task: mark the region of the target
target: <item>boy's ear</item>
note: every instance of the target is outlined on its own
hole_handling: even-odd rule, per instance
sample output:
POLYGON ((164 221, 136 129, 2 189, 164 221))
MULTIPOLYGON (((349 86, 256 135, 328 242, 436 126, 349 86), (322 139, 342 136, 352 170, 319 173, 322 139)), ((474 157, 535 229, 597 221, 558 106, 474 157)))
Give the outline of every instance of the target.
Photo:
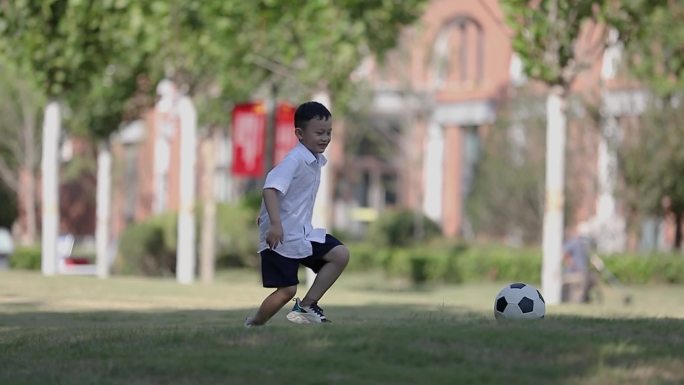
POLYGON ((297 127, 295 129, 295 134, 298 139, 301 140, 303 139, 303 130, 301 128, 297 127))

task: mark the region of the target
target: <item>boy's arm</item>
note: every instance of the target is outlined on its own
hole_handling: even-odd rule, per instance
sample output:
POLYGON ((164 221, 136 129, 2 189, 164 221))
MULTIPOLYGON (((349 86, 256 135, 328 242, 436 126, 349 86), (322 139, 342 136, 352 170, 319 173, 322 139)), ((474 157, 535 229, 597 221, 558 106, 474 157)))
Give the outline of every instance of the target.
POLYGON ((270 226, 266 239, 267 243, 271 249, 275 249, 279 243, 282 243, 283 236, 283 232, 280 214, 280 203, 278 195, 278 190, 271 188, 265 188, 262 193, 266 210, 269 216, 270 226))

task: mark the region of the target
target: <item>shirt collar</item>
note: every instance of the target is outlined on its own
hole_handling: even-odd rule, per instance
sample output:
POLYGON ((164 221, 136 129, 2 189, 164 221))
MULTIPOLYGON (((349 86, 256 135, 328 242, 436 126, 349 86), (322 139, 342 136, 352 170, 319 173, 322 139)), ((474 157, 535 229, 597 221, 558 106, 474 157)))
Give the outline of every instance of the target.
POLYGON ((307 148, 300 142, 296 146, 296 147, 300 155, 307 164, 311 164, 317 161, 323 167, 327 162, 327 158, 322 154, 315 155, 307 148))

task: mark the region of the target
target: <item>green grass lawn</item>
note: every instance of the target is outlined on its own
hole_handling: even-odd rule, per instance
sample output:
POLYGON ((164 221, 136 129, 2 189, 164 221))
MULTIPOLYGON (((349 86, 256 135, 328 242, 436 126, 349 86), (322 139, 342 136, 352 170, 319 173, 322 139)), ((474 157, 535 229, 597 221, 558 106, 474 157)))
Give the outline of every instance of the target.
POLYGON ((545 320, 506 322, 493 320, 493 299, 503 284, 490 283, 416 288, 373 274, 351 274, 343 276, 321 304, 334 324, 313 326, 289 324, 283 310, 264 328, 245 329, 241 324, 269 291, 262 288, 255 271, 237 271, 220 274, 215 284, 182 286, 169 279, 112 278, 104 281, 91 277, 45 277, 33 272, 0 272, 0 384, 460 384, 684 384, 684 287, 629 287, 634 302, 624 307, 621 292, 605 287, 603 304, 548 306, 545 320))

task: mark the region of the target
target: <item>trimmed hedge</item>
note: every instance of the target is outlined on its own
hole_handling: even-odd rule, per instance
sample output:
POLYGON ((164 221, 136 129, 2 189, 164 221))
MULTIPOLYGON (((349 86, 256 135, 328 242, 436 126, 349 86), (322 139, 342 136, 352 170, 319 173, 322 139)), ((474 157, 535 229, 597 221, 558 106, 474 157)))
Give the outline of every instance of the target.
POLYGON ((644 255, 626 254, 622 253, 613 255, 603 258, 607 268, 620 280, 625 283, 638 284, 655 283, 678 284, 684 283, 684 254, 676 253, 657 253, 644 255))
POLYGON ((21 246, 16 248, 13 254, 9 258, 9 265, 11 269, 30 270, 41 270, 41 246, 21 246))
MULTIPOLYGON (((534 248, 514 248, 497 245, 479 245, 449 244, 441 241, 425 245, 387 249, 378 248, 368 243, 348 244, 351 252, 351 259, 348 269, 353 270, 379 269, 391 277, 402 277, 418 284, 426 282, 442 282, 457 283, 479 281, 522 281, 538 284, 540 280, 542 257, 541 250, 534 248)), ((603 257, 606 267, 621 281, 626 284, 644 284, 649 283, 672 284, 684 284, 684 254, 655 254, 651 255, 621 254, 603 257)))

